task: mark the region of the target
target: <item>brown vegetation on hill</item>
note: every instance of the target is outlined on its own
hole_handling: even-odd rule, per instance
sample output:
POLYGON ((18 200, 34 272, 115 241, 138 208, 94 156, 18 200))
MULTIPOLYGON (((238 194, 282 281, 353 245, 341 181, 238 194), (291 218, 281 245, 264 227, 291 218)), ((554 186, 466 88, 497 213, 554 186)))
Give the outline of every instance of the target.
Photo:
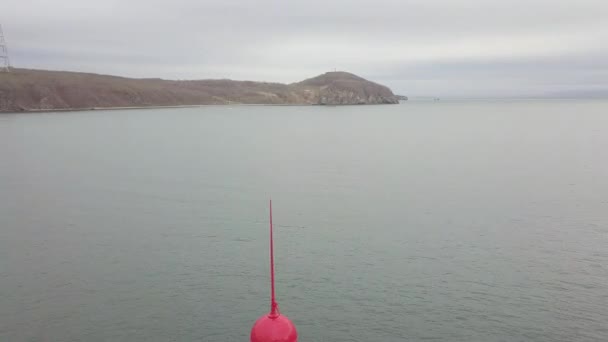
POLYGON ((136 79, 86 73, 21 69, 14 69, 9 73, 0 73, 0 112, 125 107, 168 106, 226 104, 325 104, 330 105, 398 103, 397 99, 390 89, 346 72, 330 72, 298 83, 288 84, 225 80, 208 80, 180 81, 156 79, 136 79))

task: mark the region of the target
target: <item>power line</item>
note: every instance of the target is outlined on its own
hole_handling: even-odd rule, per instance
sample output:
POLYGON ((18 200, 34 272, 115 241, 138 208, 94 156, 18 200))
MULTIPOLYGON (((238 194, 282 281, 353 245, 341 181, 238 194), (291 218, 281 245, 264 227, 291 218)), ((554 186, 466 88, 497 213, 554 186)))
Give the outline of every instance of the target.
POLYGON ((0 27, 0 71, 6 72, 10 72, 10 66, 11 68, 7 45, 4 36, 1 24, 0 27))

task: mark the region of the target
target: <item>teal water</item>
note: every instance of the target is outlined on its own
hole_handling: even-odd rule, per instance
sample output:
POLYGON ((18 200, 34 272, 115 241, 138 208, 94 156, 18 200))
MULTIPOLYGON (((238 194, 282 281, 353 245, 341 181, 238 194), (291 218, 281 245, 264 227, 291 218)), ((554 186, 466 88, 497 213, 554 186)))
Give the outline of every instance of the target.
POLYGON ((272 195, 275 212, 278 298, 281 310, 297 324, 301 341, 608 341, 608 101, 548 101, 469 101, 413 102, 391 106, 321 107, 221 107, 68 113, 0 115, 0 341, 247 341, 250 327, 258 316, 268 311, 267 200, 272 195))

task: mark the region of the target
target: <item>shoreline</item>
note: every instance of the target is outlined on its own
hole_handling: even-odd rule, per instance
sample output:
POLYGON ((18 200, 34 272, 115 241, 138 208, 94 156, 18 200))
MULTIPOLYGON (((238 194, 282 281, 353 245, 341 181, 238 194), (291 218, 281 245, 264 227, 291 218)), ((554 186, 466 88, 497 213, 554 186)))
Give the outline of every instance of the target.
POLYGON ((334 105, 312 104, 252 104, 236 103, 234 104, 212 104, 190 105, 179 105, 157 106, 134 106, 112 107, 102 107, 80 108, 68 108, 46 109, 32 109, 10 112, 6 112, 0 111, 0 115, 7 114, 26 114, 43 113, 66 112, 79 112, 102 111, 131 110, 160 109, 169 109, 173 108, 177 109, 210 107, 245 106, 280 106, 301 107, 318 106, 327 107, 350 106, 364 106, 387 105, 385 104, 346 104, 334 105))

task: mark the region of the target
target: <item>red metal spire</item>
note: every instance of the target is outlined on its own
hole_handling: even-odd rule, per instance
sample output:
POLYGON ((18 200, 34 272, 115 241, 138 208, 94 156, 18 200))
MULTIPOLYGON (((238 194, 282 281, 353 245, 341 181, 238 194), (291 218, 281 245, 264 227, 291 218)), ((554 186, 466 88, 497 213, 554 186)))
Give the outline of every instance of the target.
POLYGON ((275 296, 274 259, 272 211, 272 202, 270 199, 270 264, 271 288, 271 308, 270 313, 259 318, 255 323, 251 330, 250 339, 251 342, 297 342, 297 331, 294 324, 285 316, 280 314, 277 302, 275 296))
POLYGON ((272 317, 276 317, 279 315, 278 306, 275 296, 275 285, 274 262, 274 258, 273 233, 272 208, 272 200, 269 200, 269 208, 270 236, 270 264, 271 286, 271 310, 269 316, 272 317))

